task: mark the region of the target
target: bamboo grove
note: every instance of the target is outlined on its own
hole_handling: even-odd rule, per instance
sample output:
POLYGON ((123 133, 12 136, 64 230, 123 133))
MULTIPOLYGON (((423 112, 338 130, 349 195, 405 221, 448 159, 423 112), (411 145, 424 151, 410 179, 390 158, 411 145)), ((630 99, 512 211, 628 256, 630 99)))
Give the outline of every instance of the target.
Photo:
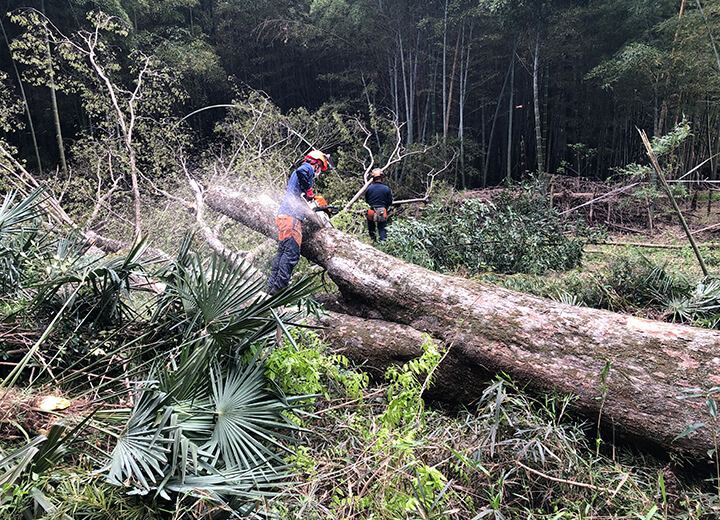
MULTIPOLYGON (((716 38, 720 31, 720 4, 685 0, 474 0, 438 0, 426 3, 397 0, 265 0, 253 3, 242 0, 70 0, 59 2, 4 0, 0 5, 3 39, 0 43, 1 111, 5 113, 20 103, 21 110, 2 129, 9 143, 18 148, 32 171, 67 170, 67 160, 79 156, 85 136, 96 135, 109 120, 123 132, 120 120, 138 107, 123 107, 116 119, 97 99, 98 77, 76 66, 81 54, 94 52, 105 61, 98 64, 117 88, 130 94, 144 81, 155 83, 136 103, 153 104, 152 117, 164 120, 184 118, 201 139, 211 137, 215 124, 225 116, 224 106, 245 89, 265 92, 282 111, 325 108, 369 120, 379 114, 399 124, 407 147, 440 142, 446 155, 457 149, 457 158, 445 179, 458 188, 484 187, 523 177, 526 172, 549 171, 602 180, 614 175, 618 168, 643 158, 638 128, 659 136, 687 117, 693 133, 680 152, 680 171, 720 152, 720 111, 717 106, 720 72, 716 38), (101 25, 112 33, 103 40, 90 38, 101 25)), ((715 179, 718 162, 713 158, 696 174, 715 179)))

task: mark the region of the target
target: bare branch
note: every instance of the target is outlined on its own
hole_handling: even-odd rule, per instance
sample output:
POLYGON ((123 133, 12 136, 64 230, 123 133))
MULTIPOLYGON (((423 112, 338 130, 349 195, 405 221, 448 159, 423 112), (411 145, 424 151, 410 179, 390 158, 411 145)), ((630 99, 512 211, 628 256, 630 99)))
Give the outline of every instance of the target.
POLYGON ((99 214, 100 210, 119 188, 119 184, 123 177, 123 176, 115 177, 112 165, 112 153, 108 150, 108 169, 110 173, 110 178, 112 182, 112 186, 102 195, 102 177, 100 173, 101 168, 100 161, 98 161, 96 173, 97 181, 96 203, 87 224, 88 225, 96 220, 99 214))
MULTIPOLYGON (((394 120, 395 138, 395 147, 388 157, 386 164, 382 167, 383 171, 387 170, 392 165, 405 160, 411 156, 425 153, 433 146, 425 145, 422 149, 411 151, 404 148, 401 130, 405 123, 397 123, 397 119, 394 120)), ((360 121, 357 121, 358 126, 365 132, 366 136, 363 146, 370 157, 370 161, 363 174, 364 184, 345 206, 342 211, 348 211, 356 203, 373 181, 370 175, 374 165, 374 157, 372 151, 368 145, 368 142, 371 137, 370 131, 366 129, 360 121)), ((409 199, 404 201, 394 202, 393 205, 411 202, 423 201, 428 199, 435 176, 449 167, 456 158, 456 152, 439 172, 432 172, 428 173, 428 187, 425 197, 419 200, 413 199, 409 199)))

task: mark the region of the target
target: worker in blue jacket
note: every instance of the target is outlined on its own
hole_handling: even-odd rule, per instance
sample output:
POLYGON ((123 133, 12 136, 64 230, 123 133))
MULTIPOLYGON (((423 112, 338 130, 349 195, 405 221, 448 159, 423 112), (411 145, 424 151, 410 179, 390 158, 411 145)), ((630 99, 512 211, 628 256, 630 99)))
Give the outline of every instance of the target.
POLYGON ((367 213, 368 227, 370 238, 376 242, 376 229, 379 236, 379 241, 382 242, 386 240, 387 234, 386 230, 387 224, 388 210, 393 203, 393 199, 391 189, 386 185, 382 183, 383 177, 383 172, 379 167, 372 171, 373 182, 367 189, 365 193, 365 198, 366 202, 370 207, 367 213))
POLYGON ((306 155, 304 163, 291 174, 285 195, 277 214, 276 221, 278 232, 278 250, 273 262, 267 286, 268 293, 272 295, 284 288, 289 284, 292 272, 300 258, 300 251, 302 239, 302 229, 301 224, 309 210, 306 200, 314 200, 313 186, 314 180, 321 171, 327 170, 328 164, 327 157, 320 150, 313 150, 306 155))

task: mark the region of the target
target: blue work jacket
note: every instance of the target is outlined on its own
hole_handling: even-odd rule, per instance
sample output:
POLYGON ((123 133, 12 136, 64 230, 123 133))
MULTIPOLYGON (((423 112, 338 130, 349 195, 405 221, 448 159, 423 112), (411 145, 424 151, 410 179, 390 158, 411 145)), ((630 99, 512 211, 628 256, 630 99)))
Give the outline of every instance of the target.
POLYGON ((365 193, 365 200, 370 207, 383 207, 388 208, 392 205, 393 199, 391 189, 386 185, 379 182, 375 182, 368 187, 365 193))
POLYGON ((307 191, 313 187, 314 173, 314 169, 308 162, 304 163, 291 174, 283 201, 278 211, 278 215, 287 215, 302 220, 308 213, 308 206, 303 196, 307 191))

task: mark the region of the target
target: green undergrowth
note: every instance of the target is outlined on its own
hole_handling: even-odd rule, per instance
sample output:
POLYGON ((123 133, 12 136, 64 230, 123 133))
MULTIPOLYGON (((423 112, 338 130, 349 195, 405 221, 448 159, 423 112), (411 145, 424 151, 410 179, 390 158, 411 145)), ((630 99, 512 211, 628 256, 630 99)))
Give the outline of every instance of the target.
MULTIPOLYGON (((294 481, 251 516, 238 518, 292 518, 333 520, 510 519, 554 520, 587 519, 709 520, 717 518, 720 511, 717 489, 710 475, 684 471, 667 462, 608 443, 596 452, 589 427, 568 413, 573 398, 554 394, 532 398, 505 376, 489 383, 479 400, 454 413, 425 403, 421 393, 433 384, 433 373, 445 353, 426 337, 422 356, 402 366, 389 367, 383 384, 372 384, 343 357, 329 352, 313 331, 293 328, 293 340, 268 354, 267 375, 289 395, 310 395, 295 448, 284 457, 293 467, 294 481)), ((17 504, 48 496, 56 506, 40 518, 58 520, 69 518, 115 520, 217 518, 232 518, 221 507, 209 512, 201 497, 180 496, 173 500, 151 500, 142 496, 131 496, 90 470, 92 457, 75 455, 22 487, 4 487, 0 513, 22 510, 17 504)), ((103 442, 99 434, 86 442, 103 442)))
MULTIPOLYGON (((296 441, 283 457, 292 468, 292 482, 278 489, 247 518, 291 518, 337 520, 454 519, 458 520, 521 519, 715 519, 720 513, 717 484, 711 472, 693 474, 670 463, 605 442, 598 451, 590 427, 569 413, 573 398, 559 395, 531 396, 505 376, 488 383, 480 399, 457 411, 423 402, 423 390, 432 387, 435 370, 446 353, 426 336, 422 356, 404 365, 388 367, 383 383, 373 383, 343 356, 330 352, 312 328, 292 328, 280 347, 265 352, 266 343, 259 343, 249 354, 267 353, 264 366, 268 379, 288 396, 305 396, 300 413, 286 415, 296 424, 296 441)), ((84 438, 71 456, 58 459, 53 467, 20 485, 3 486, 0 510, 8 517, 43 499, 54 505, 36 518, 53 519, 77 518, 102 520, 231 518, 223 507, 210 508, 202 495, 187 493, 168 498, 129 495, 121 487, 110 485, 98 474, 93 454, 108 441, 100 431, 84 438)))
POLYGON ((672 464, 616 446, 605 446, 596 452, 588 426, 568 413, 572 398, 555 394, 532 398, 506 377, 498 377, 471 406, 452 412, 424 404, 422 391, 433 384, 434 369, 445 354, 427 338, 421 357, 402 366, 389 367, 384 384, 370 384, 364 376, 358 376, 341 356, 329 355, 312 331, 295 332, 297 349, 290 344, 272 353, 268 363, 276 383, 289 394, 313 392, 316 397, 302 425, 306 428, 296 451, 288 458, 299 471, 298 483, 270 508, 280 518, 329 519, 522 519, 711 519, 720 513, 717 490, 701 477, 684 473, 672 464))
POLYGON ((635 249, 619 255, 596 260, 603 265, 588 263, 580 269, 543 276, 518 274, 505 276, 490 273, 479 276, 481 280, 514 290, 549 298, 569 304, 610 310, 654 319, 684 323, 706 328, 717 328, 720 323, 720 276, 712 275, 706 277, 686 273, 673 266, 671 257, 648 256, 639 250, 635 249))
POLYGON ((519 185, 513 190, 502 191, 489 201, 470 198, 464 201, 430 205, 423 210, 422 218, 411 217, 393 222, 389 240, 380 246, 385 252, 429 269, 444 272, 463 272, 473 274, 488 272, 508 274, 517 273, 531 273, 540 274, 550 271, 565 271, 580 265, 584 240, 597 240, 597 234, 582 223, 562 220, 545 195, 541 181, 519 185))

